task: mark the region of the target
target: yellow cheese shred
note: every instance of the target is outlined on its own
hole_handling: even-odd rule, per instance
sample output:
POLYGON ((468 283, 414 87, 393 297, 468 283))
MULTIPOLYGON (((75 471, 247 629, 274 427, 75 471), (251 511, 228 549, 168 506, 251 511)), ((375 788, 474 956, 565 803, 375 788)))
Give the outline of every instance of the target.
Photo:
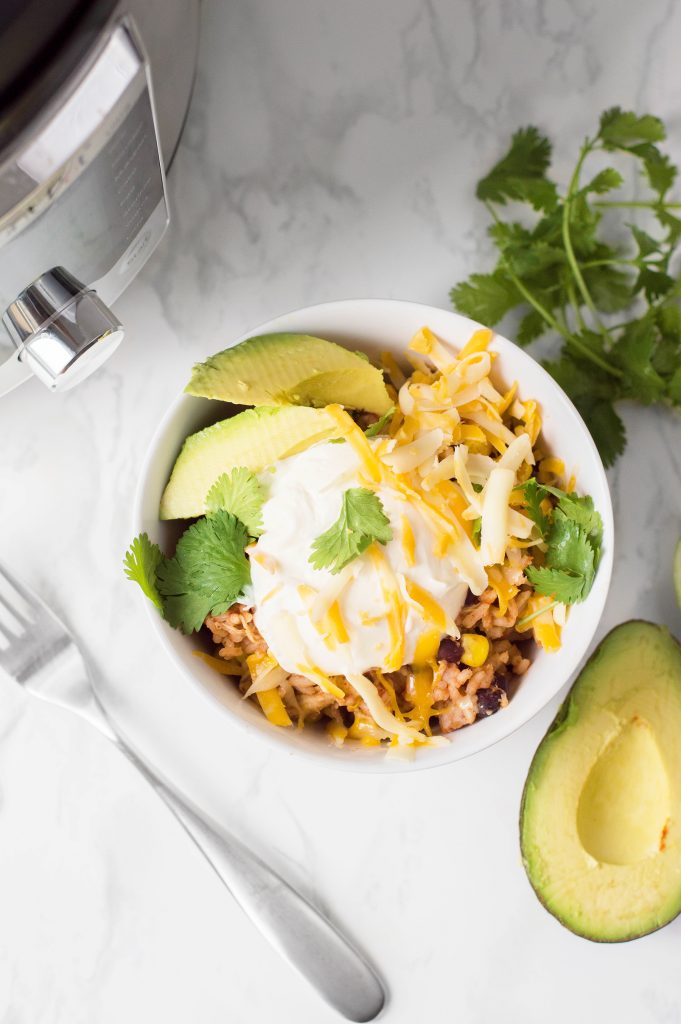
POLYGON ((385 666, 388 671, 395 671, 402 667, 404 662, 405 642, 405 627, 407 610, 401 595, 397 580, 383 553, 377 544, 372 544, 368 550, 370 556, 378 575, 382 595, 387 607, 387 622, 390 634, 390 640, 391 650, 385 666))
POLYGON ((413 581, 405 577, 404 580, 405 588, 410 599, 422 610, 424 617, 443 632, 445 632, 447 625, 447 617, 445 611, 429 593, 419 585, 413 581))
POLYGON ((436 628, 429 628, 420 635, 417 641, 413 658, 413 663, 415 667, 423 667, 435 661, 442 634, 440 630, 436 628))
POLYGON ((199 658, 218 672, 223 675, 228 675, 241 676, 243 672, 243 666, 242 662, 235 658, 229 660, 214 656, 200 650, 196 650, 192 652, 194 656, 199 658))
POLYGON ((300 663, 296 665, 296 671, 318 685, 322 690, 340 700, 345 697, 344 691, 319 669, 307 663, 300 663))
POLYGON ((475 331, 471 337, 458 354, 458 359, 461 360, 466 358, 470 355, 477 352, 486 350, 491 342, 493 337, 493 331, 483 328, 475 331))
POLYGON ((407 516, 403 514, 401 518, 402 535, 401 540, 406 563, 409 567, 413 567, 415 563, 415 538, 411 524, 407 516))
POLYGON ((414 669, 414 696, 413 711, 414 717, 420 724, 427 736, 432 734, 429 721, 434 712, 432 694, 433 672, 430 666, 414 669))
POLYGON ((276 688, 256 693, 256 697, 268 721, 275 726, 284 727, 291 727, 292 721, 286 709, 281 696, 276 688))
POLYGON ((424 742, 426 737, 418 732, 416 728, 398 720, 383 703, 373 682, 363 675, 355 673, 349 673, 346 678, 365 704, 374 722, 388 733, 397 736, 399 742, 411 745, 424 742))

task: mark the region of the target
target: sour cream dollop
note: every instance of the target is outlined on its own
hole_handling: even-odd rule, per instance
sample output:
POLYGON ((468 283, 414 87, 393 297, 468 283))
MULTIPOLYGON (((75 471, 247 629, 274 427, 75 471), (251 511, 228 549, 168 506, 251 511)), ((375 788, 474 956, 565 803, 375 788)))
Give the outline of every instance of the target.
MULTIPOLYGON (((313 567, 309 561, 313 541, 338 519, 345 489, 366 486, 360 475, 360 461, 351 444, 322 442, 276 463, 272 471, 261 474, 268 496, 263 507, 263 533, 252 550, 251 567, 255 621, 272 654, 287 672, 301 672, 301 666, 310 665, 331 676, 365 672, 373 668, 388 669, 393 648, 385 586, 368 551, 348 566, 345 584, 337 598, 348 639, 345 643, 329 643, 316 626, 310 611, 312 591, 322 600, 339 589, 339 576, 313 567)), ((419 637, 434 626, 420 607, 407 599, 406 582, 411 581, 429 594, 453 621, 464 603, 467 590, 450 559, 434 554, 433 536, 417 510, 391 486, 380 484, 375 490, 391 523, 393 538, 381 547, 407 611, 404 632, 404 664, 411 663, 419 637), (410 531, 413 536, 413 556, 409 538, 404 535, 410 531)))

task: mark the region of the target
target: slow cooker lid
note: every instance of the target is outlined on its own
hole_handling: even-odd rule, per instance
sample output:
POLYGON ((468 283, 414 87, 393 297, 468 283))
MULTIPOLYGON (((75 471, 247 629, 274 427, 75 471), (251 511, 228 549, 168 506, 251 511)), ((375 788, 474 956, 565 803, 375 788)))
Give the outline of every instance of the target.
POLYGON ((115 0, 3 0, 0 4, 0 155, 38 117, 92 48, 115 7, 115 0))

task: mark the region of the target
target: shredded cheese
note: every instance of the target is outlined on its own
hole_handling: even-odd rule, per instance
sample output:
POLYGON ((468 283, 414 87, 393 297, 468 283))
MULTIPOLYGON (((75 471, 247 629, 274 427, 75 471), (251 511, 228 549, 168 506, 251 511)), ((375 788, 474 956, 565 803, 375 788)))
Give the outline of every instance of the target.
POLYGON ((508 527, 509 500, 515 481, 515 475, 512 470, 501 467, 495 467, 490 474, 483 494, 481 540, 480 550, 484 564, 488 566, 503 562, 507 545, 508 527))
POLYGON ((436 626, 444 633, 448 625, 448 618, 444 610, 432 596, 415 582, 404 577, 404 583, 405 589, 409 598, 423 613, 425 618, 431 622, 436 626))
POLYGON ((368 549, 379 578, 379 583, 384 601, 388 608, 387 622, 390 634, 391 651, 386 662, 387 671, 395 671, 402 667, 404 660, 405 638, 404 632, 407 612, 406 606, 402 598, 397 580, 388 562, 378 544, 374 544, 368 549))
POLYGON ((363 701, 376 724, 388 733, 395 735, 400 743, 412 744, 424 742, 426 738, 423 734, 419 733, 417 728, 404 722, 399 721, 389 710, 381 699, 374 683, 362 674, 348 673, 347 680, 363 701))
POLYGON ((407 514, 402 514, 401 519, 401 540, 406 562, 409 567, 413 567, 415 563, 415 539, 412 527, 407 514))

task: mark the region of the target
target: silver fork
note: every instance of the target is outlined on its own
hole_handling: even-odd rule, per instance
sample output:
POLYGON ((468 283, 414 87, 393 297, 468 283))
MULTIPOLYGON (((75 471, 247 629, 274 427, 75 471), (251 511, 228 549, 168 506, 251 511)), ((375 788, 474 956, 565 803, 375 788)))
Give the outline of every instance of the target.
POLYGON ((384 1003, 384 991, 374 971, 333 924, 234 836, 202 819, 156 777, 118 735, 94 691, 84 659, 69 631, 47 606, 5 569, 0 567, 0 668, 35 696, 76 713, 96 728, 130 760, 161 797, 239 904, 267 940, 308 981, 331 1006, 352 1021, 369 1021, 378 1015, 384 1003))

